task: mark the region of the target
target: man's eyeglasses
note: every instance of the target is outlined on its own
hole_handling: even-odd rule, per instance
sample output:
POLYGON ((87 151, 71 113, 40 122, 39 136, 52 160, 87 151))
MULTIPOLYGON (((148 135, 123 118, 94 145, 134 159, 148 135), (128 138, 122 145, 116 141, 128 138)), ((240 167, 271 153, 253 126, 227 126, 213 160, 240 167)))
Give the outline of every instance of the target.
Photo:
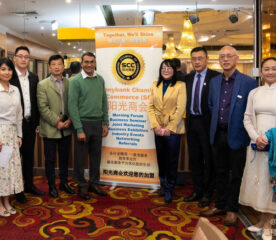
POLYGON ((21 59, 25 58, 23 59, 27 60, 30 59, 30 56, 16 55, 15 56, 21 59))
POLYGON ((204 61, 202 60, 206 58, 200 57, 193 57, 190 59, 194 62, 198 61, 197 60, 201 62, 202 61, 204 61))
POLYGON ((219 55, 219 58, 222 59, 227 59, 225 58, 230 59, 231 59, 236 56, 238 55, 225 54, 227 55, 222 54, 224 55, 219 55))

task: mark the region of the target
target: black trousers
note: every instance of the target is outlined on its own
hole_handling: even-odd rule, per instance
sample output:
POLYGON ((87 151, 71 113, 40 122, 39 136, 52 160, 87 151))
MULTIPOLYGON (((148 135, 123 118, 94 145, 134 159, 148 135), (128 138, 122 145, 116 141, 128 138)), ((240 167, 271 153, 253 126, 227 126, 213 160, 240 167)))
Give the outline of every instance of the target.
POLYGON ((65 137, 57 139, 49 138, 43 138, 44 142, 45 165, 46 175, 48 181, 48 185, 51 186, 55 186, 55 169, 56 155, 57 145, 58 147, 59 171, 60 182, 63 183, 67 183, 68 173, 68 165, 70 148, 71 144, 71 140, 72 136, 70 135, 65 137))
POLYGON ((78 141, 77 137, 77 133, 75 133, 74 144, 74 171, 75 179, 79 187, 86 187, 87 183, 84 177, 85 157, 86 150, 88 149, 89 159, 89 178, 90 176, 89 184, 98 184, 100 177, 100 166, 101 158, 102 136, 102 121, 82 121, 84 132, 86 136, 87 142, 82 142, 78 141))
POLYGON ((238 200, 240 191, 240 187, 244 169, 246 160, 246 148, 235 150, 230 148, 228 144, 227 136, 228 131, 226 130, 218 129, 216 134, 214 143, 212 146, 212 150, 214 155, 216 174, 216 198, 215 207, 219 209, 225 209, 232 212, 238 212, 239 207, 238 200), (231 173, 231 181, 230 178, 230 171, 231 173))
POLYGON ((22 170, 23 176, 25 183, 25 187, 30 188, 33 184, 33 176, 34 156, 34 149, 36 133, 36 129, 32 127, 32 125, 30 121, 25 121, 27 120, 23 119, 22 124, 23 136, 22 141, 22 145, 20 149, 20 151, 22 158, 22 170))
POLYGON ((175 184, 177 176, 177 171, 178 161, 180 146, 181 135, 179 134, 173 134, 169 136, 159 136, 155 135, 155 142, 156 146, 157 158, 159 170, 159 177, 173 183, 173 185, 175 184))
POLYGON ((192 175, 193 182, 194 188, 194 192, 200 196, 204 196, 208 198, 212 196, 215 186, 215 172, 212 157, 210 141, 209 132, 209 128, 204 127, 206 124, 203 117, 190 117, 189 122, 189 130, 187 134, 187 139, 189 154, 189 163, 192 175))

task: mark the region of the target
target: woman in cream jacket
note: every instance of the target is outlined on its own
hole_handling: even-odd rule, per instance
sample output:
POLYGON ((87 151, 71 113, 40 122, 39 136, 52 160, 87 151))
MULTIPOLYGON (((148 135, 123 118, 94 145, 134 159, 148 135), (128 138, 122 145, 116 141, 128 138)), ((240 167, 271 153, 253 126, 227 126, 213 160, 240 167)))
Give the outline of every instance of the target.
POLYGON ((165 203, 171 203, 172 199, 172 195, 177 175, 177 169, 181 136, 181 134, 185 134, 184 115, 186 104, 186 87, 184 82, 177 81, 175 73, 176 73, 176 69, 172 64, 171 60, 164 60, 160 65, 158 81, 153 83, 151 93, 149 100, 148 113, 151 127, 154 131, 157 156, 161 189, 159 196, 165 196, 165 203))

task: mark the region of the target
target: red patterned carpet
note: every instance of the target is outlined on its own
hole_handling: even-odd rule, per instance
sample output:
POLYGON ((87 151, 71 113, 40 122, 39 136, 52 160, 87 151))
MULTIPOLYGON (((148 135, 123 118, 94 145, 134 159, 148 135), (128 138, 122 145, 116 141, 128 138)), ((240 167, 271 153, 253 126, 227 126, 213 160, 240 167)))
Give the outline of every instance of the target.
MULTIPOLYGON (((172 240, 191 239, 192 234, 198 219, 198 214, 200 210, 195 203, 183 203, 183 198, 191 193, 191 183, 184 186, 176 187, 173 204, 165 205, 163 199, 157 197, 157 193, 152 193, 146 189, 126 188, 118 187, 110 192, 108 185, 103 188, 109 192, 109 196, 105 197, 101 197, 91 194, 92 198, 88 201, 84 201, 78 198, 77 195, 70 196, 65 193, 60 192, 59 198, 55 199, 51 198, 47 195, 43 197, 36 197, 32 195, 27 195, 29 201, 25 204, 18 204, 15 200, 13 203, 17 209, 18 213, 8 218, 0 217, 0 240, 40 240, 44 239, 59 240, 84 240, 89 239, 132 240, 141 240, 145 239, 150 240, 172 240)), ((227 236, 231 240, 253 239, 247 231, 239 220, 237 227, 227 227, 223 225, 223 217, 213 217, 209 220, 220 228, 227 236)), ((43 190, 47 192, 48 188, 46 181, 44 177, 36 177, 36 184, 43 190)), ((74 188, 76 183, 71 183, 74 188)))

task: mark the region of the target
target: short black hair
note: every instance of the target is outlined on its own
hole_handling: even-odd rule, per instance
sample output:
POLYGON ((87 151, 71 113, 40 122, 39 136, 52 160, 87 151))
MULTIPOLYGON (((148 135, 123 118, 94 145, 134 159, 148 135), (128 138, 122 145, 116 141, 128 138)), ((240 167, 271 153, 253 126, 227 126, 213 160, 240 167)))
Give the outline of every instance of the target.
POLYGON ((0 58, 0 67, 4 64, 8 66, 12 71, 13 73, 12 78, 15 77, 16 73, 14 65, 12 61, 8 58, 0 58))
POLYGON ((196 47, 191 50, 191 56, 192 54, 192 53, 202 51, 205 53, 206 57, 208 57, 208 53, 205 47, 196 47))
POLYGON ((81 69, 81 65, 80 62, 76 61, 75 62, 71 62, 70 66, 70 70, 72 74, 79 73, 81 69))
POLYGON ((22 50, 27 51, 30 55, 30 51, 28 47, 26 46, 21 46, 17 47, 15 51, 15 55, 16 55, 18 51, 22 50))
POLYGON ((174 58, 171 60, 173 65, 174 65, 176 69, 181 67, 181 62, 178 58, 174 58))
POLYGON ((164 78, 163 78, 161 73, 163 64, 167 66, 168 67, 172 67, 174 72, 171 80, 171 86, 174 86, 176 84, 177 80, 176 73, 176 69, 174 65, 172 64, 172 60, 170 59, 165 59, 167 60, 163 60, 160 65, 159 72, 159 76, 158 81, 156 86, 158 87, 161 83, 162 82, 164 81, 164 78))
POLYGON ((52 61, 56 60, 61 59, 64 65, 64 60, 62 56, 60 55, 54 55, 50 56, 50 57, 48 61, 49 66, 51 64, 51 60, 52 61))
POLYGON ((270 60, 274 60, 276 63, 276 58, 274 57, 271 57, 264 59, 261 64, 261 69, 262 69, 264 64, 268 61, 270 60))
POLYGON ((84 57, 87 56, 96 58, 94 54, 95 53, 89 52, 85 52, 81 57, 81 61, 83 62, 84 57))

